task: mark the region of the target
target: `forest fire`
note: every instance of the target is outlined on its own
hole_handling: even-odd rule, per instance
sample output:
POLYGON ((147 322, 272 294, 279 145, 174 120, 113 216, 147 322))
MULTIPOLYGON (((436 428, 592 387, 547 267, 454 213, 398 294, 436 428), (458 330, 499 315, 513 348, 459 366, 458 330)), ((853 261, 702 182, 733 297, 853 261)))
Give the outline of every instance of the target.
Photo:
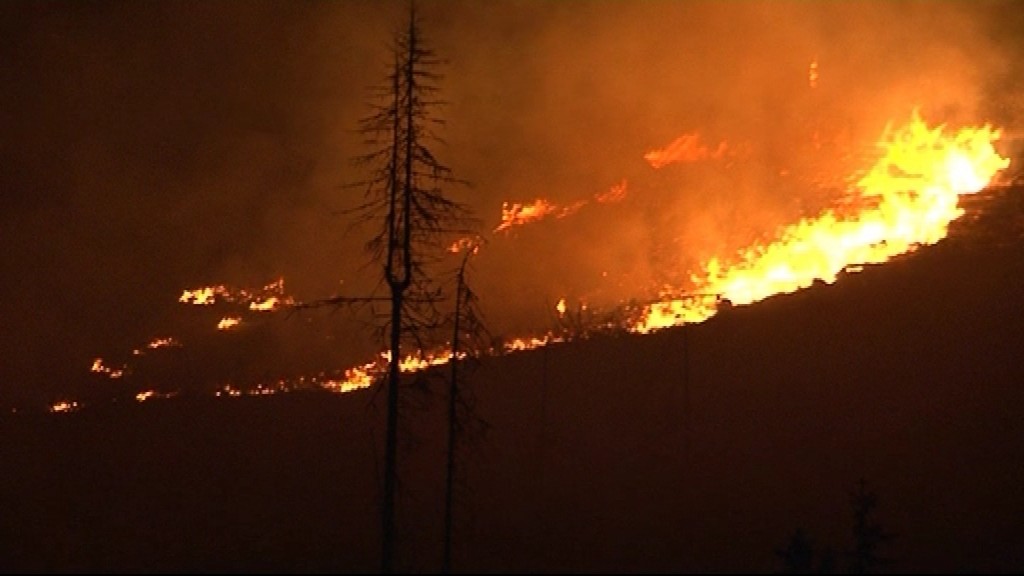
MULTIPOLYGON (((723 305, 743 305, 805 288, 817 281, 832 284, 843 273, 859 272, 864 265, 881 263, 946 237, 950 223, 965 213, 958 203, 959 196, 979 192, 1010 163, 993 149, 1001 133, 990 126, 964 128, 954 132, 943 126, 929 127, 916 112, 905 126, 887 129, 878 143, 879 160, 860 178, 851 192, 857 200, 840 211, 831 209, 782 228, 773 241, 751 245, 731 257, 719 256, 708 259, 691 278, 691 286, 666 289, 660 300, 637 309, 631 308, 601 327, 643 334, 670 327, 700 323, 714 316, 723 305)), ((277 380, 247 389, 223 384, 215 395, 222 397, 272 394, 310 386, 340 393, 371 387, 387 370, 391 356, 385 350, 368 362, 329 374, 277 380)), ((179 302, 206 307, 222 302, 242 307, 239 312, 271 313, 295 306, 297 301, 284 293, 283 277, 255 291, 217 285, 182 291, 179 302)), ((563 207, 542 199, 528 205, 506 203, 501 224, 492 231, 499 232, 550 216, 565 217, 592 201, 600 203, 618 202, 626 198, 627 180, 589 198, 563 207)), ((644 157, 654 169, 670 164, 723 158, 730 151, 724 141, 712 150, 694 133, 679 138, 664 149, 648 152, 644 157)), ((458 358, 515 353, 587 336, 583 325, 535 336, 509 338, 489 349, 459 352, 458 358)), ((448 364, 455 359, 448 345, 432 350, 420 350, 398 361, 401 373, 413 373, 448 364)), ((128 365, 113 369, 96 357, 90 371, 118 380, 130 372, 128 365)), ((147 350, 184 346, 174 337, 160 337, 133 353, 140 356, 147 350)), ((449 252, 478 251, 484 239, 464 237, 451 245, 449 252)), ((241 313, 220 317, 217 331, 234 331, 244 322, 241 313)), ((134 397, 139 402, 174 395, 147 389, 134 397)), ((568 308, 564 296, 554 306, 559 321, 566 322, 568 308)), ((72 411, 80 405, 61 405, 55 412, 72 411)))
POLYGON ((715 314, 717 301, 721 299, 736 304, 749 304, 776 294, 789 293, 808 286, 817 280, 833 284, 841 272, 855 266, 880 263, 924 245, 934 244, 946 236, 949 224, 965 212, 958 205, 959 196, 978 192, 988 184, 996 173, 1008 166, 1010 160, 1000 157, 992 146, 1001 134, 991 127, 965 128, 953 134, 948 134, 943 126, 931 128, 915 113, 910 123, 901 128, 888 130, 879 143, 884 155, 857 184, 859 197, 872 203, 858 213, 844 217, 828 210, 816 218, 806 219, 782 229, 777 240, 769 244, 752 246, 742 251, 732 264, 713 257, 704 267, 702 274, 693 276, 694 290, 702 296, 666 300, 649 307, 630 330, 645 333, 660 328, 703 321, 715 314))

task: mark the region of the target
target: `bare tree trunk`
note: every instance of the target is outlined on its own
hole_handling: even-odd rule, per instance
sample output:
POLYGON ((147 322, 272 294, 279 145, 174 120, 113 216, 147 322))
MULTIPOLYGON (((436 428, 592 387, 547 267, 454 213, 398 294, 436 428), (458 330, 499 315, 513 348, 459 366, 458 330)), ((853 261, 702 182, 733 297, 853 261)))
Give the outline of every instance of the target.
POLYGON ((469 253, 458 271, 453 334, 451 349, 451 376, 448 407, 448 438, 445 493, 444 543, 442 566, 442 573, 450 573, 451 567, 451 556, 453 521, 453 488, 455 468, 455 457, 457 441, 457 412, 459 388, 459 377, 458 373, 459 361, 460 326, 461 312, 464 289, 464 280, 465 268, 469 253))
POLYGON ((398 430, 398 396, 400 378, 399 361, 401 334, 401 313, 403 298, 403 291, 395 291, 392 296, 392 305, 390 342, 391 359, 388 372, 387 421, 385 453, 384 500, 382 506, 382 542, 381 573, 391 573, 393 568, 395 535, 395 499, 397 479, 396 461, 398 430))
POLYGON ((422 346, 442 324, 435 304, 444 296, 434 275, 440 262, 438 253, 449 235, 466 234, 464 227, 470 223, 466 206, 446 198, 440 185, 459 182, 428 148, 427 142, 437 139, 430 127, 442 124, 430 111, 442 103, 431 95, 438 91, 435 82, 441 77, 432 70, 439 62, 428 48, 422 46, 415 7, 410 3, 407 25, 396 35, 393 49, 394 63, 386 85, 377 88, 377 94, 384 102, 373 107, 375 112, 361 121, 361 131, 374 149, 357 160, 372 171, 365 182, 367 202, 358 208, 364 220, 384 224, 367 245, 374 258, 382 264, 391 310, 382 329, 390 355, 386 376, 381 385, 386 386, 386 420, 383 491, 381 509, 381 573, 396 571, 399 528, 396 499, 399 491, 398 461, 399 431, 404 393, 401 387, 403 345, 422 346))
MULTIPOLYGON (((399 363, 401 348, 403 298, 408 279, 408 257, 407 234, 400 236, 399 215, 405 221, 408 211, 399 211, 398 151, 401 143, 399 117, 397 112, 394 117, 389 175, 387 226, 387 252, 385 274, 391 294, 391 310, 389 350, 391 354, 387 380, 388 389, 386 415, 385 466, 381 529, 382 533, 381 573, 391 573, 393 567, 395 532, 395 499, 397 479, 398 397, 400 378, 399 363), (395 259, 398 255, 402 256, 397 271, 395 259)), ((401 100, 399 77, 400 60, 396 59, 393 81, 393 105, 397 110, 401 100)), ((407 195, 408 185, 401 189, 403 196, 407 195)), ((407 203, 403 197, 402 206, 407 203)))

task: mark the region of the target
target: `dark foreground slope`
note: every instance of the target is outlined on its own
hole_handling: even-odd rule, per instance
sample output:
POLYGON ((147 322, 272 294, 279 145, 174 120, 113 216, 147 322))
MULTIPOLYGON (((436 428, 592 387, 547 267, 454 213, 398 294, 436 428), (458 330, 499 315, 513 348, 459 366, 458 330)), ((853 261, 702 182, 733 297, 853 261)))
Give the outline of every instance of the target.
MULTIPOLYGON (((774 571, 781 567, 773 552, 799 527, 835 552, 841 570, 852 524, 848 493, 862 477, 878 496, 877 518, 895 537, 880 550, 900 572, 1024 570, 1024 210, 1024 190, 993 192, 976 203, 979 216, 959 224, 949 240, 904 258, 803 292, 729 310, 701 325, 644 336, 602 337, 486 361, 472 376, 479 412, 491 428, 463 457, 454 564, 457 571, 512 572, 774 571)), ((373 571, 378 566, 377 463, 384 426, 365 391, 342 396, 309 393, 260 398, 172 400, 54 416, 9 418, 0 423, 0 569, 11 571, 373 571)), ((400 566, 406 571, 435 571, 440 567, 443 452, 440 390, 402 431, 410 441, 402 457, 400 566)))

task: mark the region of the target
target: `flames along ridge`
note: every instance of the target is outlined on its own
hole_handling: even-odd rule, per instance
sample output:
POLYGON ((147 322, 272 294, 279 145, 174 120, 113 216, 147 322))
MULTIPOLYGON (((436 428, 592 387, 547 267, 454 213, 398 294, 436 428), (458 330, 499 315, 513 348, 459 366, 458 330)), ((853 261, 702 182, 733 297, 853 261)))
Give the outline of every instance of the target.
MULTIPOLYGON (((659 301, 630 311, 610 323, 611 328, 642 334, 670 327, 703 322, 716 314, 724 301, 736 305, 750 304, 776 294, 788 293, 810 286, 814 281, 835 282, 841 272, 858 270, 861 265, 879 263, 938 241, 947 236, 949 224, 965 213, 957 199, 984 189, 1010 162, 998 154, 993 145, 1000 137, 1000 131, 988 125, 964 128, 949 134, 945 126, 929 127, 915 110, 910 122, 898 128, 888 127, 878 143, 880 158, 856 184, 855 193, 864 206, 852 213, 840 214, 831 209, 783 228, 774 242, 750 246, 730 261, 712 257, 691 279, 695 289, 677 295, 668 290, 659 301)), ((226 385, 216 392, 216 396, 265 395, 307 385, 342 393, 369 387, 390 363, 390 353, 383 352, 369 362, 348 368, 335 377, 326 374, 281 381, 245 391, 226 385)), ((183 291, 179 302, 207 306, 219 300, 247 305, 252 312, 276 311, 297 304, 284 290, 283 278, 254 291, 234 290, 222 285, 183 291)), ((626 180, 591 198, 561 207, 542 199, 530 204, 504 204, 501 223, 493 230, 494 234, 550 216, 565 217, 591 202, 619 202, 626 194, 626 180)), ((704 145, 696 134, 686 134, 663 149, 650 151, 644 157, 655 168, 671 163, 721 159, 730 152, 725 141, 712 148, 704 145)), ((502 354, 528 350, 571 339, 573 334, 549 334, 512 339, 491 350, 475 351, 473 355, 502 354)), ((400 371, 408 373, 446 364, 453 360, 450 349, 442 348, 431 352, 419 351, 400 360, 400 371)), ((110 368, 98 357, 90 371, 112 378, 122 378, 130 368, 110 368)), ((70 412, 81 408, 77 401, 63 400, 52 405, 51 412, 70 412)), ((147 344, 148 350, 181 345, 174 338, 158 338, 147 344)), ((241 321, 241 317, 224 317, 217 329, 234 329, 241 321)), ((479 249, 479 242, 457 241, 450 250, 479 249)), ((169 396, 149 390, 136 395, 136 401, 169 396)), ((559 318, 566 318, 565 298, 556 305, 559 318)))

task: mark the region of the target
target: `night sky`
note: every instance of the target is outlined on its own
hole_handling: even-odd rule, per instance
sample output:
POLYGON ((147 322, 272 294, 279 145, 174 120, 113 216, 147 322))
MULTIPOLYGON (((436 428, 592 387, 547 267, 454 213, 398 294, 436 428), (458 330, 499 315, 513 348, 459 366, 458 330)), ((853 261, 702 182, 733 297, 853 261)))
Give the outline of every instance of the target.
MULTIPOLYGON (((177 2, 13 2, 0 3, 0 241, 2 253, 0 404, 39 407, 92 384, 89 366, 99 356, 117 363, 155 337, 175 336, 193 353, 193 371, 225 363, 245 373, 271 371, 275 365, 360 361, 379 347, 369 330, 346 312, 274 319, 283 326, 240 347, 215 332, 216 315, 201 315, 177 302, 182 290, 214 283, 254 288, 284 277, 286 292, 300 300, 368 293, 378 278, 361 247, 370 234, 343 212, 360 201, 359 192, 345 186, 364 177, 350 160, 366 151, 355 129, 368 110, 369 90, 387 73, 389 41, 405 15, 405 2, 177 2)), ((805 183, 842 181, 851 166, 849 153, 870 146, 889 120, 904 121, 917 106, 931 122, 999 124, 1009 135, 1024 133, 1020 10, 1010 2, 662 2, 420 1, 427 42, 446 60, 441 83, 446 124, 437 153, 468 185, 450 193, 473 208, 489 241, 473 272, 492 331, 502 335, 544 331, 558 298, 608 304, 647 297, 708 255, 737 247, 834 199, 835 189, 805 183), (703 172, 653 174, 642 154, 695 130, 708 140, 747 145, 753 159, 726 180, 703 172), (494 236, 503 201, 545 199, 567 204, 591 197, 626 179, 630 196, 616 209, 591 204, 574 217, 494 236), (816 130, 834 137, 835 148, 809 155, 808 135, 816 130), (774 175, 789 169, 808 175, 803 186, 779 186, 774 175), (821 78, 813 90, 808 85, 808 66, 816 60, 821 78)))

